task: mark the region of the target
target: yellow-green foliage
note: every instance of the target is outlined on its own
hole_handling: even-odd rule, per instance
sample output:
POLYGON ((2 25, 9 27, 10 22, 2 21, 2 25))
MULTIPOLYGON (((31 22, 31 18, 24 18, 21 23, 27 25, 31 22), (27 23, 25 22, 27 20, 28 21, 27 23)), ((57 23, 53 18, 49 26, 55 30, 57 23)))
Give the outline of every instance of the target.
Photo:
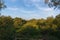
POLYGON ((57 15, 54 19, 53 17, 49 17, 46 19, 37 19, 25 20, 21 18, 11 18, 10 16, 6 17, 8 16, 1 16, 0 19, 0 37, 3 37, 1 38, 0 39, 3 40, 4 40, 5 37, 5 40, 11 39, 10 40, 14 39, 14 35, 16 38, 16 34, 18 36, 22 36, 23 34, 25 38, 25 36, 28 37, 34 37, 34 36, 38 37, 42 37, 43 39, 44 36, 48 36, 49 35, 50 36, 51 35, 60 39, 60 15, 57 15), (18 35, 18 34, 19 34, 20 35, 18 35), (9 36, 9 37, 8 38, 8 36, 9 36))

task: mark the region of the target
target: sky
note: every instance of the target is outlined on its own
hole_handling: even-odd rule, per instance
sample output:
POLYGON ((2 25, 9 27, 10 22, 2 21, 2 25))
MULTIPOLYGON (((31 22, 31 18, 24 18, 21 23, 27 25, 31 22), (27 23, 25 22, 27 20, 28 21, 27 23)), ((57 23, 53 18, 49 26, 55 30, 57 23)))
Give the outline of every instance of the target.
POLYGON ((5 1, 5 5, 8 7, 3 10, 2 11, 2 15, 9 16, 14 17, 12 18, 19 17, 25 19, 31 19, 36 18, 34 19, 46 18, 50 16, 53 16, 54 17, 59 14, 59 10, 55 9, 55 11, 53 8, 49 8, 47 4, 44 3, 44 0, 3 0, 5 1))

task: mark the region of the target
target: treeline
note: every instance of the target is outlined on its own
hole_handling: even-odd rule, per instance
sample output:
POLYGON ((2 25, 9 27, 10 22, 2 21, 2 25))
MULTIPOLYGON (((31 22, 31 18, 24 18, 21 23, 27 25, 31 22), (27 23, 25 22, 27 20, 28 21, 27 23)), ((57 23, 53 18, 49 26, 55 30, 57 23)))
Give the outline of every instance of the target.
MULTIPOLYGON (((44 18, 40 19, 37 19, 25 20, 21 18, 15 17, 17 18, 13 18, 9 16, 0 16, 0 40, 20 40, 18 39, 23 38, 25 40, 24 38, 32 38, 37 39, 41 39, 45 40, 43 39, 48 40, 60 40, 60 14, 58 15, 54 18, 55 17, 47 17, 47 19, 42 19, 44 18)), ((28 40, 32 40, 30 39, 25 39, 28 40)))

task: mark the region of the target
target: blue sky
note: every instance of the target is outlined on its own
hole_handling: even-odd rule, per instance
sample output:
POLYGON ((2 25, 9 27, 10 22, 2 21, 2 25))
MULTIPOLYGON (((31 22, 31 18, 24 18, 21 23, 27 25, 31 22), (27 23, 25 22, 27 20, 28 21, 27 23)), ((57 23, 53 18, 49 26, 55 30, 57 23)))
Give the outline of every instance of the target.
POLYGON ((3 10, 2 11, 2 15, 9 16, 14 17, 12 18, 16 17, 20 17, 24 19, 28 19, 37 18, 35 19, 45 18, 50 16, 54 16, 55 17, 58 13, 59 15, 59 10, 54 10, 53 8, 49 8, 47 4, 44 3, 44 0, 4 0, 6 5, 7 5, 7 8, 3 10))

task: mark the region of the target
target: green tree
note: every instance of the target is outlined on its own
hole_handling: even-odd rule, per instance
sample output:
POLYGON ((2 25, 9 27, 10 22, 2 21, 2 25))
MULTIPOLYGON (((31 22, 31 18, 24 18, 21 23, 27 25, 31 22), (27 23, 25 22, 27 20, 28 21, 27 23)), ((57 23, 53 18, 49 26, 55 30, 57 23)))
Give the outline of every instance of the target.
POLYGON ((15 31, 13 24, 13 19, 9 16, 10 17, 1 16, 0 21, 0 40, 13 40, 14 39, 14 35, 15 31))
POLYGON ((1 10, 5 8, 6 8, 6 6, 3 0, 0 0, 0 17, 1 15, 1 10))
POLYGON ((6 8, 6 5, 5 5, 3 0, 0 0, 0 11, 4 8, 6 8))
POLYGON ((59 31, 60 29, 60 21, 59 23, 60 19, 60 14, 58 15, 57 15, 53 23, 57 25, 58 29, 59 31))
POLYGON ((45 0, 45 3, 47 3, 49 7, 60 8, 60 0, 45 0))
POLYGON ((17 30, 21 28, 26 22, 24 19, 20 18, 17 18, 17 17, 13 20, 14 22, 13 26, 14 24, 14 26, 17 30))

